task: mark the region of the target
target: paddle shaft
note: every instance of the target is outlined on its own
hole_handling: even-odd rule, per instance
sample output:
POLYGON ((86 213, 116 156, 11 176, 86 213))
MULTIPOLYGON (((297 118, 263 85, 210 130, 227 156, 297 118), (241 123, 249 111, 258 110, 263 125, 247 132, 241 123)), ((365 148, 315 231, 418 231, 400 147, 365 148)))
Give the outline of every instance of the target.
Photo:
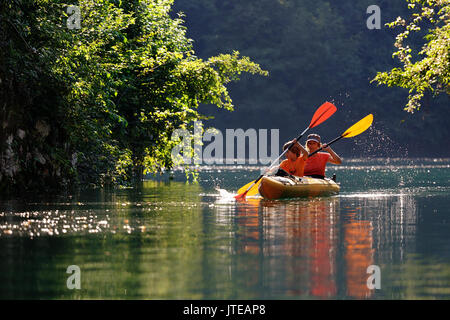
MULTIPOLYGON (((286 148, 280 156, 272 162, 268 169, 269 170, 273 167, 275 163, 277 163, 282 156, 296 143, 300 140, 303 135, 311 128, 309 127, 307 127, 295 140, 295 142, 291 143, 288 148, 286 148)), ((254 182, 245 192, 245 193, 249 191, 264 175, 265 174, 261 174, 254 182)))
MULTIPOLYGON (((342 135, 338 137, 328 143, 327 142, 327 146, 331 146, 330 145, 344 137, 343 135, 342 135)), ((307 157, 310 157, 319 152, 324 149, 323 148, 322 146, 320 149, 319 147, 319 149, 315 151, 308 155, 310 156, 307 157)))
MULTIPOLYGON (((374 115, 370 114, 369 115, 359 121, 345 131, 342 135, 327 143, 327 147, 328 146, 345 137, 349 138, 360 134, 366 130, 370 127, 373 121, 373 116, 374 115)), ((308 157, 310 157, 322 150, 323 150, 323 146, 317 150, 311 153, 308 157)))
POLYGON ((307 127, 295 140, 295 142, 291 143, 287 149, 283 151, 283 152, 278 158, 273 161, 269 168, 269 169, 273 167, 273 165, 279 161, 282 157, 294 144, 298 142, 301 138, 310 128, 311 127, 307 127))

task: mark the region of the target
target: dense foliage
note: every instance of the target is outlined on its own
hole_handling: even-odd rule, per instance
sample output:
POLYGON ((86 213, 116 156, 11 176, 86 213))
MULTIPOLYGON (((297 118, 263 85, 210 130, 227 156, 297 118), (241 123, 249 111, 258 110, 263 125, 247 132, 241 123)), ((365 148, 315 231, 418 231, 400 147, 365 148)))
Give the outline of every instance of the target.
POLYGON ((409 89, 409 93, 408 102, 405 110, 411 113, 420 108, 420 102, 426 92, 431 92, 435 95, 442 93, 450 94, 450 0, 407 0, 409 8, 416 9, 408 23, 404 18, 399 17, 393 22, 388 24, 390 28, 399 27, 404 27, 404 31, 397 35, 395 45, 397 50, 394 54, 402 62, 402 67, 393 69, 389 72, 384 72, 380 73, 376 76, 375 80, 382 84, 386 84, 389 86, 397 86, 409 89), (425 38, 426 42, 418 54, 424 57, 413 63, 412 48, 404 43, 410 34, 421 30, 420 26, 424 24, 428 27, 432 25, 427 31, 425 38), (428 21, 428 26, 424 23, 428 21))
POLYGON ((170 149, 175 142, 169 140, 175 128, 184 128, 203 116, 198 110, 199 104, 210 104, 232 110, 233 105, 226 86, 229 82, 239 80, 240 73, 267 74, 259 66, 237 52, 222 54, 203 60, 196 57, 181 18, 169 16, 172 0, 137 0, 133 1, 97 0, 81 0, 76 3, 82 18, 79 27, 74 22, 76 11, 69 9, 70 2, 55 0, 14 0, 0 3, 0 57, 1 153, 0 186, 5 191, 14 187, 18 190, 47 187, 57 187, 77 181, 82 184, 92 183, 98 185, 113 182, 123 183, 133 177, 139 178, 144 172, 155 172, 172 166, 170 149))

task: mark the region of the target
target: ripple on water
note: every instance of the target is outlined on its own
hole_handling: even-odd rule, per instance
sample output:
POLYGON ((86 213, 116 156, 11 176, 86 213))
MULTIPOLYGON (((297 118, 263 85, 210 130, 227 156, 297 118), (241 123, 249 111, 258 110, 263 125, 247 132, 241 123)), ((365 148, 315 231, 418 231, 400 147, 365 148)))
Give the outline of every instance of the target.
POLYGON ((47 210, 43 211, 11 212, 4 212, 0 213, 0 235, 27 236, 31 238, 42 236, 55 236, 74 233, 81 233, 90 234, 103 232, 107 229, 114 229, 110 224, 110 217, 108 213, 99 214, 92 210, 47 210))

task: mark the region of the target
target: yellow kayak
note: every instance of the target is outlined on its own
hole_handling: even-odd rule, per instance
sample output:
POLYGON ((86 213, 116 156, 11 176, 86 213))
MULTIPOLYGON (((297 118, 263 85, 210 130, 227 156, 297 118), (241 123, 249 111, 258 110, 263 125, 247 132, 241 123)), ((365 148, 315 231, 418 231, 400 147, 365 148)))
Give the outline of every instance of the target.
POLYGON ((295 198, 300 197, 328 196, 339 193, 340 187, 336 182, 330 179, 319 179, 307 177, 291 177, 269 176, 264 176, 261 180, 259 188, 259 192, 261 196, 267 199, 295 198))

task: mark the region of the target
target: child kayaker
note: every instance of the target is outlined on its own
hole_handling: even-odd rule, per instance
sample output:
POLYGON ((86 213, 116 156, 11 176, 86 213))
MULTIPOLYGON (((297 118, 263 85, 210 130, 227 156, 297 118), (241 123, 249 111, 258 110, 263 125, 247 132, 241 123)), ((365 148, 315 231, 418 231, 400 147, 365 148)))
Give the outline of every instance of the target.
POLYGON ((324 179, 325 177, 325 172, 326 164, 329 163, 337 164, 338 165, 342 163, 341 158, 326 144, 321 145, 321 137, 317 134, 309 134, 306 144, 306 148, 309 153, 312 153, 321 147, 323 147, 324 152, 319 152, 312 156, 307 159, 304 169, 304 175, 307 176, 324 179))
POLYGON ((279 168, 284 170, 290 174, 301 178, 304 174, 304 169, 306 161, 308 158, 308 153, 295 139, 284 144, 283 151, 287 149, 291 144, 295 142, 295 143, 285 154, 287 159, 286 159, 280 163, 279 168))

